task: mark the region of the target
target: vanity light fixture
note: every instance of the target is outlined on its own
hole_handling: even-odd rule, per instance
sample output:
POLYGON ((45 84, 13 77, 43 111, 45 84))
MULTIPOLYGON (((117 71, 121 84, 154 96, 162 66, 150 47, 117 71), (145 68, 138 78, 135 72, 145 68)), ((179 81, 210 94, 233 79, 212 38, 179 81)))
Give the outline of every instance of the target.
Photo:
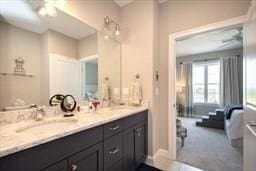
MULTIPOLYGON (((105 16, 104 19, 105 29, 110 30, 113 34, 113 31, 115 35, 115 36, 119 36, 120 34, 120 25, 109 17, 110 16, 105 16), (114 31, 111 29, 113 29, 111 26, 111 25, 115 25, 114 26, 114 31)), ((105 37, 107 40, 106 35, 109 39, 109 37, 106 33, 105 37)))

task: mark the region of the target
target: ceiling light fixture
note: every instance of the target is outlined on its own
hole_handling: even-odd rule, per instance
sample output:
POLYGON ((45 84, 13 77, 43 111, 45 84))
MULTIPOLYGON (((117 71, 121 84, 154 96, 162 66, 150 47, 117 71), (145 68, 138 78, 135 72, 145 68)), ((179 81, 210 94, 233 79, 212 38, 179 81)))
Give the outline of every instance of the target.
POLYGON ((40 15, 45 16, 52 17, 56 17, 57 15, 57 7, 60 6, 64 6, 66 1, 67 0, 44 0, 43 4, 39 7, 38 12, 40 15))

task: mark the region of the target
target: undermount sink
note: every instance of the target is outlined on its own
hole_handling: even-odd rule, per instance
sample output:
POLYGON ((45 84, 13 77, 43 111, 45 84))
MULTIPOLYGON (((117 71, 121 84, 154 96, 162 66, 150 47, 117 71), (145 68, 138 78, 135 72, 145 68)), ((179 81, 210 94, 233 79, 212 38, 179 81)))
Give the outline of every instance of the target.
POLYGON ((36 123, 26 125, 16 130, 17 133, 23 133, 21 132, 32 133, 38 133, 38 134, 49 131, 50 130, 56 131, 57 130, 62 130, 62 129, 72 125, 78 121, 77 119, 71 118, 64 118, 62 119, 58 119, 46 120, 35 122, 36 123))
POLYGON ((134 107, 126 106, 118 106, 110 108, 111 111, 130 111, 134 109, 134 107))

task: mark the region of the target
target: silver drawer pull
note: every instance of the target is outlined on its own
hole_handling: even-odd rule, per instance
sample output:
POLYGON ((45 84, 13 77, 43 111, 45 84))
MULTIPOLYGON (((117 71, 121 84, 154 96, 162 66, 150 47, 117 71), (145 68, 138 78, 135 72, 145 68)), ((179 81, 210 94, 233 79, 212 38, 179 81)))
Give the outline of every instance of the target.
POLYGON ((109 151, 110 156, 111 155, 113 155, 118 153, 119 152, 119 148, 116 147, 112 149, 109 151))
POLYGON ((116 126, 110 127, 109 130, 114 131, 119 129, 120 128, 117 124, 116 126))

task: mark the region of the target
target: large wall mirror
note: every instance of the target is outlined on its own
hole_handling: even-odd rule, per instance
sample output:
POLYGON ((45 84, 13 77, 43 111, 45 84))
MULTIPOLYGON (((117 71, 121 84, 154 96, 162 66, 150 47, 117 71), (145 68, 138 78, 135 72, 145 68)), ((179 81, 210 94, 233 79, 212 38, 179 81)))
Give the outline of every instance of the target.
POLYGON ((69 94, 74 96, 78 102, 101 98, 102 85, 105 81, 109 85, 111 99, 117 99, 120 95, 121 69, 120 64, 121 60, 120 51, 121 46, 119 42, 110 38, 106 39, 103 33, 76 19, 60 10, 56 9, 56 13, 54 16, 40 15, 33 7, 29 1, 18 0, 14 1, 5 1, 1 2, 0 36, 0 111, 12 110, 30 106, 31 104, 48 105, 50 97, 56 94, 61 94, 65 95, 69 94))

